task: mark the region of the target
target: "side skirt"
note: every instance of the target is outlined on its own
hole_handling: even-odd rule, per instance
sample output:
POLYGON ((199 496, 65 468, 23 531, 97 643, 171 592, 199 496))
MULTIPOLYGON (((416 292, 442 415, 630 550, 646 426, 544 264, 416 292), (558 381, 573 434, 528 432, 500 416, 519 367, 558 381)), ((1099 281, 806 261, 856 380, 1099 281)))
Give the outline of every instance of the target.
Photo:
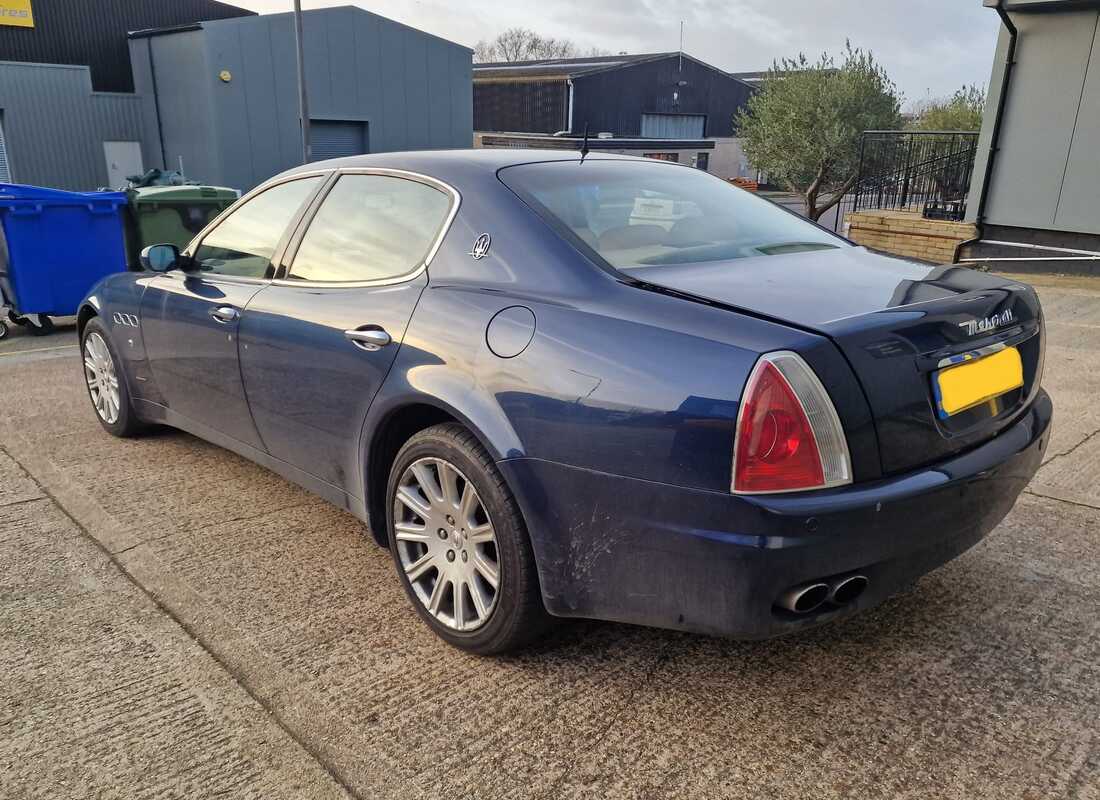
POLYGON ((366 507, 363 500, 284 461, 158 404, 135 398, 133 403, 141 419, 150 423, 161 424, 179 429, 233 452, 269 470, 319 496, 336 506, 351 513, 367 525, 366 507))

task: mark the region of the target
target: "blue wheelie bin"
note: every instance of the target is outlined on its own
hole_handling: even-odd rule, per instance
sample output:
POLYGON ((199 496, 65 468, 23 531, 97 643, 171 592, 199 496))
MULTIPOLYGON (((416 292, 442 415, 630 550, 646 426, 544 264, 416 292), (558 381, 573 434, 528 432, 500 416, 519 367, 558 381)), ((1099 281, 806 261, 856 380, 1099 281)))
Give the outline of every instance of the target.
POLYGON ((74 315, 82 298, 95 283, 108 274, 127 270, 121 209, 128 203, 125 192, 72 192, 32 186, 0 183, 0 291, 3 295, 1 306, 6 306, 13 321, 27 325, 31 333, 44 334, 53 328, 50 317, 74 315))

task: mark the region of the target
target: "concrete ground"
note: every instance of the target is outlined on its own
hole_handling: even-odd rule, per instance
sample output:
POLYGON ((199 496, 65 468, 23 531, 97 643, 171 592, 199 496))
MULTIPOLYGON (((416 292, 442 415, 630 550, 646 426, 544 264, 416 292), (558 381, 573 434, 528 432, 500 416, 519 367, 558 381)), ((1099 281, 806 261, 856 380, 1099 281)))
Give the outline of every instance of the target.
POLYGON ((185 434, 166 432, 136 440, 115 440, 100 430, 84 391, 71 330, 32 342, 17 331, 0 348, 0 718, 0 798, 146 797, 374 797, 1100 798, 1100 297, 1100 284, 1047 278, 1040 285, 1050 329, 1045 382, 1058 408, 1048 461, 1007 519, 985 542, 871 613, 805 635, 760 643, 740 643, 610 624, 574 623, 524 655, 492 660, 467 656, 442 644, 417 620, 397 582, 388 554, 369 542, 359 522, 259 467, 185 434))

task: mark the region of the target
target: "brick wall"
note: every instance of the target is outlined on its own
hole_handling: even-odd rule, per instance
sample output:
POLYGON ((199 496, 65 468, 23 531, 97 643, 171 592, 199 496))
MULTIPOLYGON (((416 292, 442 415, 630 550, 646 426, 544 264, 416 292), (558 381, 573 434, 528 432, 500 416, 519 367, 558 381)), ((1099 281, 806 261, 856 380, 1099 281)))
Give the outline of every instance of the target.
POLYGON ((887 210, 875 210, 850 213, 845 216, 845 229, 847 237, 861 245, 898 255, 936 263, 952 263, 957 243, 976 237, 976 227, 969 223, 924 219, 919 212, 887 210))

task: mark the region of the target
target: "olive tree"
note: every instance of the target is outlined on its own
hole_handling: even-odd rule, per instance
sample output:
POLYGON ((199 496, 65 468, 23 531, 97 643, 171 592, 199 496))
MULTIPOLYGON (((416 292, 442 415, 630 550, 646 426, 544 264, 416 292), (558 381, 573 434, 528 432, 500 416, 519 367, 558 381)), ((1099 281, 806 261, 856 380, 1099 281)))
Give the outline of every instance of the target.
POLYGON ((847 46, 840 66, 827 53, 811 64, 804 55, 774 63, 757 91, 734 121, 749 161, 757 168, 768 172, 769 178, 802 197, 807 216, 815 221, 845 196, 857 179, 860 134, 867 129, 896 129, 900 124, 900 99, 894 84, 870 53, 847 46))
POLYGON ((916 117, 911 126, 915 129, 929 131, 979 131, 982 124, 986 95, 985 89, 970 85, 959 89, 951 97, 927 101, 918 106, 916 117))

